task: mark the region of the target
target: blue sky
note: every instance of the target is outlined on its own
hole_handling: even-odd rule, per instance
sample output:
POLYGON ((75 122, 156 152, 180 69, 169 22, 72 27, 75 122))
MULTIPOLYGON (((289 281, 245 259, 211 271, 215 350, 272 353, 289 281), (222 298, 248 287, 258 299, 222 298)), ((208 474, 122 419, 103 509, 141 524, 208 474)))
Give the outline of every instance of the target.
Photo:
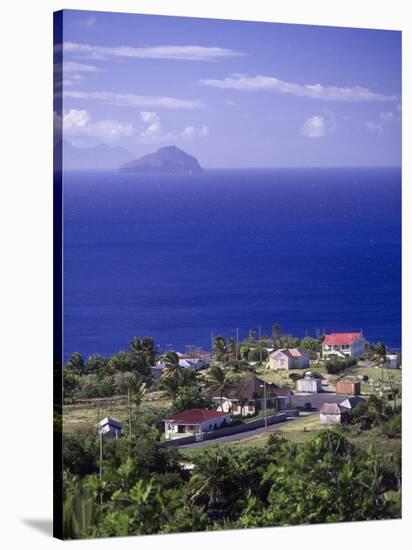
POLYGON ((64 138, 76 146, 90 146, 100 143, 124 146, 138 157, 161 146, 173 144, 196 156, 204 167, 337 166, 364 166, 401 165, 401 32, 389 31, 168 17, 68 10, 64 12, 63 77, 63 120, 64 138))

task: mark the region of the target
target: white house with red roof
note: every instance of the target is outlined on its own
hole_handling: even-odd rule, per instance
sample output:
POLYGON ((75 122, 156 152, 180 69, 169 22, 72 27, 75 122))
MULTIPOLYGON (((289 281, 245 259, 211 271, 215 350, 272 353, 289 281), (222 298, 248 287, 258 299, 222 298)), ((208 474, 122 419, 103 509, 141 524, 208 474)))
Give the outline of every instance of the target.
POLYGON ((310 355, 302 351, 297 348, 291 348, 289 349, 284 348, 276 350, 269 355, 269 368, 273 370, 279 370, 300 369, 307 368, 309 364, 310 355))
POLYGON ((196 435, 200 435, 206 432, 216 430, 226 425, 231 423, 231 414, 227 412, 203 409, 190 409, 168 417, 163 420, 165 424, 165 436, 167 440, 196 435))
POLYGON ((356 332, 354 333, 331 333, 326 335, 322 344, 322 355, 324 359, 328 359, 331 357, 338 357, 342 358, 353 357, 358 357, 362 356, 365 350, 367 342, 363 336, 362 332, 356 332))

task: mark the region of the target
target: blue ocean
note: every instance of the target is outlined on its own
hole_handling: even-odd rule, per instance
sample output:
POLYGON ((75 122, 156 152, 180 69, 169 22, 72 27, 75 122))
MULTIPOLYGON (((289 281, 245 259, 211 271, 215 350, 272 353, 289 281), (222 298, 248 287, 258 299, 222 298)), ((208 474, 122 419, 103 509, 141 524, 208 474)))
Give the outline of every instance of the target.
POLYGON ((199 176, 134 176, 111 172, 66 172, 64 176, 64 357, 78 350, 86 356, 95 353, 107 355, 125 348, 133 336, 152 335, 161 349, 186 350, 188 345, 210 348, 211 335, 235 336, 238 327, 241 338, 261 326, 263 334, 270 334, 272 323, 279 323, 283 332, 300 336, 315 335, 317 331, 362 331, 371 342, 382 340, 395 349, 401 346, 401 171, 397 168, 297 169, 210 170, 199 176))

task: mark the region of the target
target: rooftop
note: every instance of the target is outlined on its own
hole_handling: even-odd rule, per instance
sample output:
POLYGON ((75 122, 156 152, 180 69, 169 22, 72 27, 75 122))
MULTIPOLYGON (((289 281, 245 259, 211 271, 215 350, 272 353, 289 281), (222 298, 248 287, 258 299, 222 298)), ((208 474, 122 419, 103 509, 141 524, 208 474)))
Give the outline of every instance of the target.
POLYGON ((185 424, 197 425, 209 420, 213 420, 220 417, 229 415, 227 413, 214 410, 200 409, 190 409, 165 418, 164 420, 169 422, 173 422, 185 424))
POLYGON ((304 354, 297 348, 282 348, 277 350, 272 353, 271 354, 272 357, 276 357, 277 355, 281 353, 291 358, 299 358, 303 356, 304 354))
POLYGON ((324 403, 320 409, 320 413, 325 414, 340 414, 341 410, 338 404, 334 403, 324 403))
POLYGON ((357 332, 355 333, 331 333, 326 335, 323 342, 326 345, 349 345, 363 337, 361 332, 357 332))

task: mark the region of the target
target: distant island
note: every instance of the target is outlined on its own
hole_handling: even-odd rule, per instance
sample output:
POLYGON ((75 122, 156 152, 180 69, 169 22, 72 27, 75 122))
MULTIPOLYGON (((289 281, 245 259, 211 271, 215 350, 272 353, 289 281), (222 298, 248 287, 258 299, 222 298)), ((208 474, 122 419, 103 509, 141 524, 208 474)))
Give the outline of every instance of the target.
POLYGON ((56 144, 55 149, 62 147, 63 157, 63 165, 65 170, 115 170, 125 163, 132 161, 135 157, 130 151, 120 146, 110 146, 106 144, 101 144, 89 147, 76 147, 65 140, 56 144))
POLYGON ((133 174, 167 174, 171 175, 176 174, 201 174, 203 171, 196 158, 192 156, 175 146, 166 146, 158 149, 156 152, 142 156, 138 159, 127 162, 119 167, 121 172, 133 174))

